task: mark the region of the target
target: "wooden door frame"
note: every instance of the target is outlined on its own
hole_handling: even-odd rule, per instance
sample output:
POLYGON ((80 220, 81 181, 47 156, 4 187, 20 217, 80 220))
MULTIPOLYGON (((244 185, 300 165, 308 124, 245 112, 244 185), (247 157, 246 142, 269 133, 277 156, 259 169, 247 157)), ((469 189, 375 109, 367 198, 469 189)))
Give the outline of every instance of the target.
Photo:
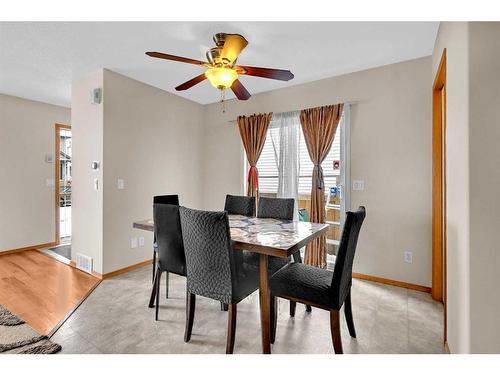
POLYGON ((444 341, 447 342, 447 262, 446 193, 446 79, 446 49, 444 49, 441 58, 440 62, 433 85, 433 119, 432 132, 433 136, 432 147, 433 152, 432 159, 432 187, 432 259, 432 298, 438 301, 442 301, 444 305, 444 341))
POLYGON ((71 126, 64 124, 56 123, 55 126, 55 185, 54 183, 55 189, 55 244, 58 245, 60 244, 60 230, 59 226, 60 214, 59 206, 60 194, 60 165, 60 130, 62 129, 71 130, 71 126))

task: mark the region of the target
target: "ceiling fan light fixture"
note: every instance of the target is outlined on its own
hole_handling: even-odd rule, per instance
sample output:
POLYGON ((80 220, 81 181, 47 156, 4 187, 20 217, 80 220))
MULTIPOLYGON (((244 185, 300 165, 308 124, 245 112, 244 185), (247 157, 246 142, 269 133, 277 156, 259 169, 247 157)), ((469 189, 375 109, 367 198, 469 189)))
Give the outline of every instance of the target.
POLYGON ((208 69, 205 73, 206 77, 215 88, 222 89, 227 89, 231 87, 234 82, 238 77, 238 73, 233 69, 222 67, 213 67, 208 69))

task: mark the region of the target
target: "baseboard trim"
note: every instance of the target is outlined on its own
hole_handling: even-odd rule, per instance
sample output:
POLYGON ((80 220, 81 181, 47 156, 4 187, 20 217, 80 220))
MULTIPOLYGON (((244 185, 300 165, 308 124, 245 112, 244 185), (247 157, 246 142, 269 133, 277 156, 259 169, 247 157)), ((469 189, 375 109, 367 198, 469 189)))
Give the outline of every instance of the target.
POLYGON ((414 290, 427 293, 431 293, 431 288, 429 287, 409 283, 395 280, 388 279, 376 276, 369 275, 358 273, 353 272, 352 275, 355 278, 375 282, 388 285, 414 290))
POLYGON ((447 341, 445 341, 444 344, 445 351, 447 354, 451 354, 451 352, 447 341))
POLYGON ((57 246, 55 242, 49 242, 51 243, 46 243, 29 246, 21 248, 13 249, 2 251, 0 251, 0 255, 5 255, 30 250, 37 250, 45 248, 57 246))
POLYGON ((130 266, 106 273, 102 275, 102 278, 105 279, 111 278, 118 275, 129 272, 142 267, 149 264, 152 264, 152 258, 148 260, 144 261, 130 266))
MULTIPOLYGON (((103 275, 94 271, 92 271, 91 275, 101 280, 103 279, 103 275)), ((76 262, 73 260, 71 260, 69 264, 72 267, 77 268, 76 266, 76 262)), ((80 270, 80 271, 85 272, 85 271, 80 270)))
MULTIPOLYGON (((136 269, 152 263, 152 259, 128 266, 111 272, 110 272, 102 274, 98 273, 94 271, 93 270, 92 275, 102 280, 111 278, 118 275, 132 271, 136 269)), ((76 264, 73 260, 70 262, 70 266, 75 267, 76 269, 76 264)))

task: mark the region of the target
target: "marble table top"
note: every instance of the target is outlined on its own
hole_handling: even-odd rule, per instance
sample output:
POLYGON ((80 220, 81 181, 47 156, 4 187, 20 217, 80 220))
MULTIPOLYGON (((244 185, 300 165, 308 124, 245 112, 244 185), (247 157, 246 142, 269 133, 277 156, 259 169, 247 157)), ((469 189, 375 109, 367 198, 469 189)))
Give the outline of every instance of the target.
MULTIPOLYGON (((304 222, 279 220, 275 219, 250 217, 238 215, 229 215, 229 221, 231 238, 235 243, 236 248, 242 250, 248 250, 259 253, 282 257, 287 257, 322 234, 325 234, 328 228, 328 224, 323 224, 304 222)), ((154 223, 151 219, 132 223, 134 228, 152 231, 154 230, 154 223)))

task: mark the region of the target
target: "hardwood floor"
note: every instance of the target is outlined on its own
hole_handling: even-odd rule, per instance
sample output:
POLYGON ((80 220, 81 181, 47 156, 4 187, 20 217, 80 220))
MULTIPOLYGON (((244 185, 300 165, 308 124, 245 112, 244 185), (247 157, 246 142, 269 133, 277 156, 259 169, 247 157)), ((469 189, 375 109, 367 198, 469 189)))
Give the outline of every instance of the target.
POLYGON ((24 320, 37 331, 42 334, 49 334, 97 285, 100 280, 77 269, 57 261, 36 250, 28 250, 23 252, 4 255, 0 255, 0 303, 24 320))

